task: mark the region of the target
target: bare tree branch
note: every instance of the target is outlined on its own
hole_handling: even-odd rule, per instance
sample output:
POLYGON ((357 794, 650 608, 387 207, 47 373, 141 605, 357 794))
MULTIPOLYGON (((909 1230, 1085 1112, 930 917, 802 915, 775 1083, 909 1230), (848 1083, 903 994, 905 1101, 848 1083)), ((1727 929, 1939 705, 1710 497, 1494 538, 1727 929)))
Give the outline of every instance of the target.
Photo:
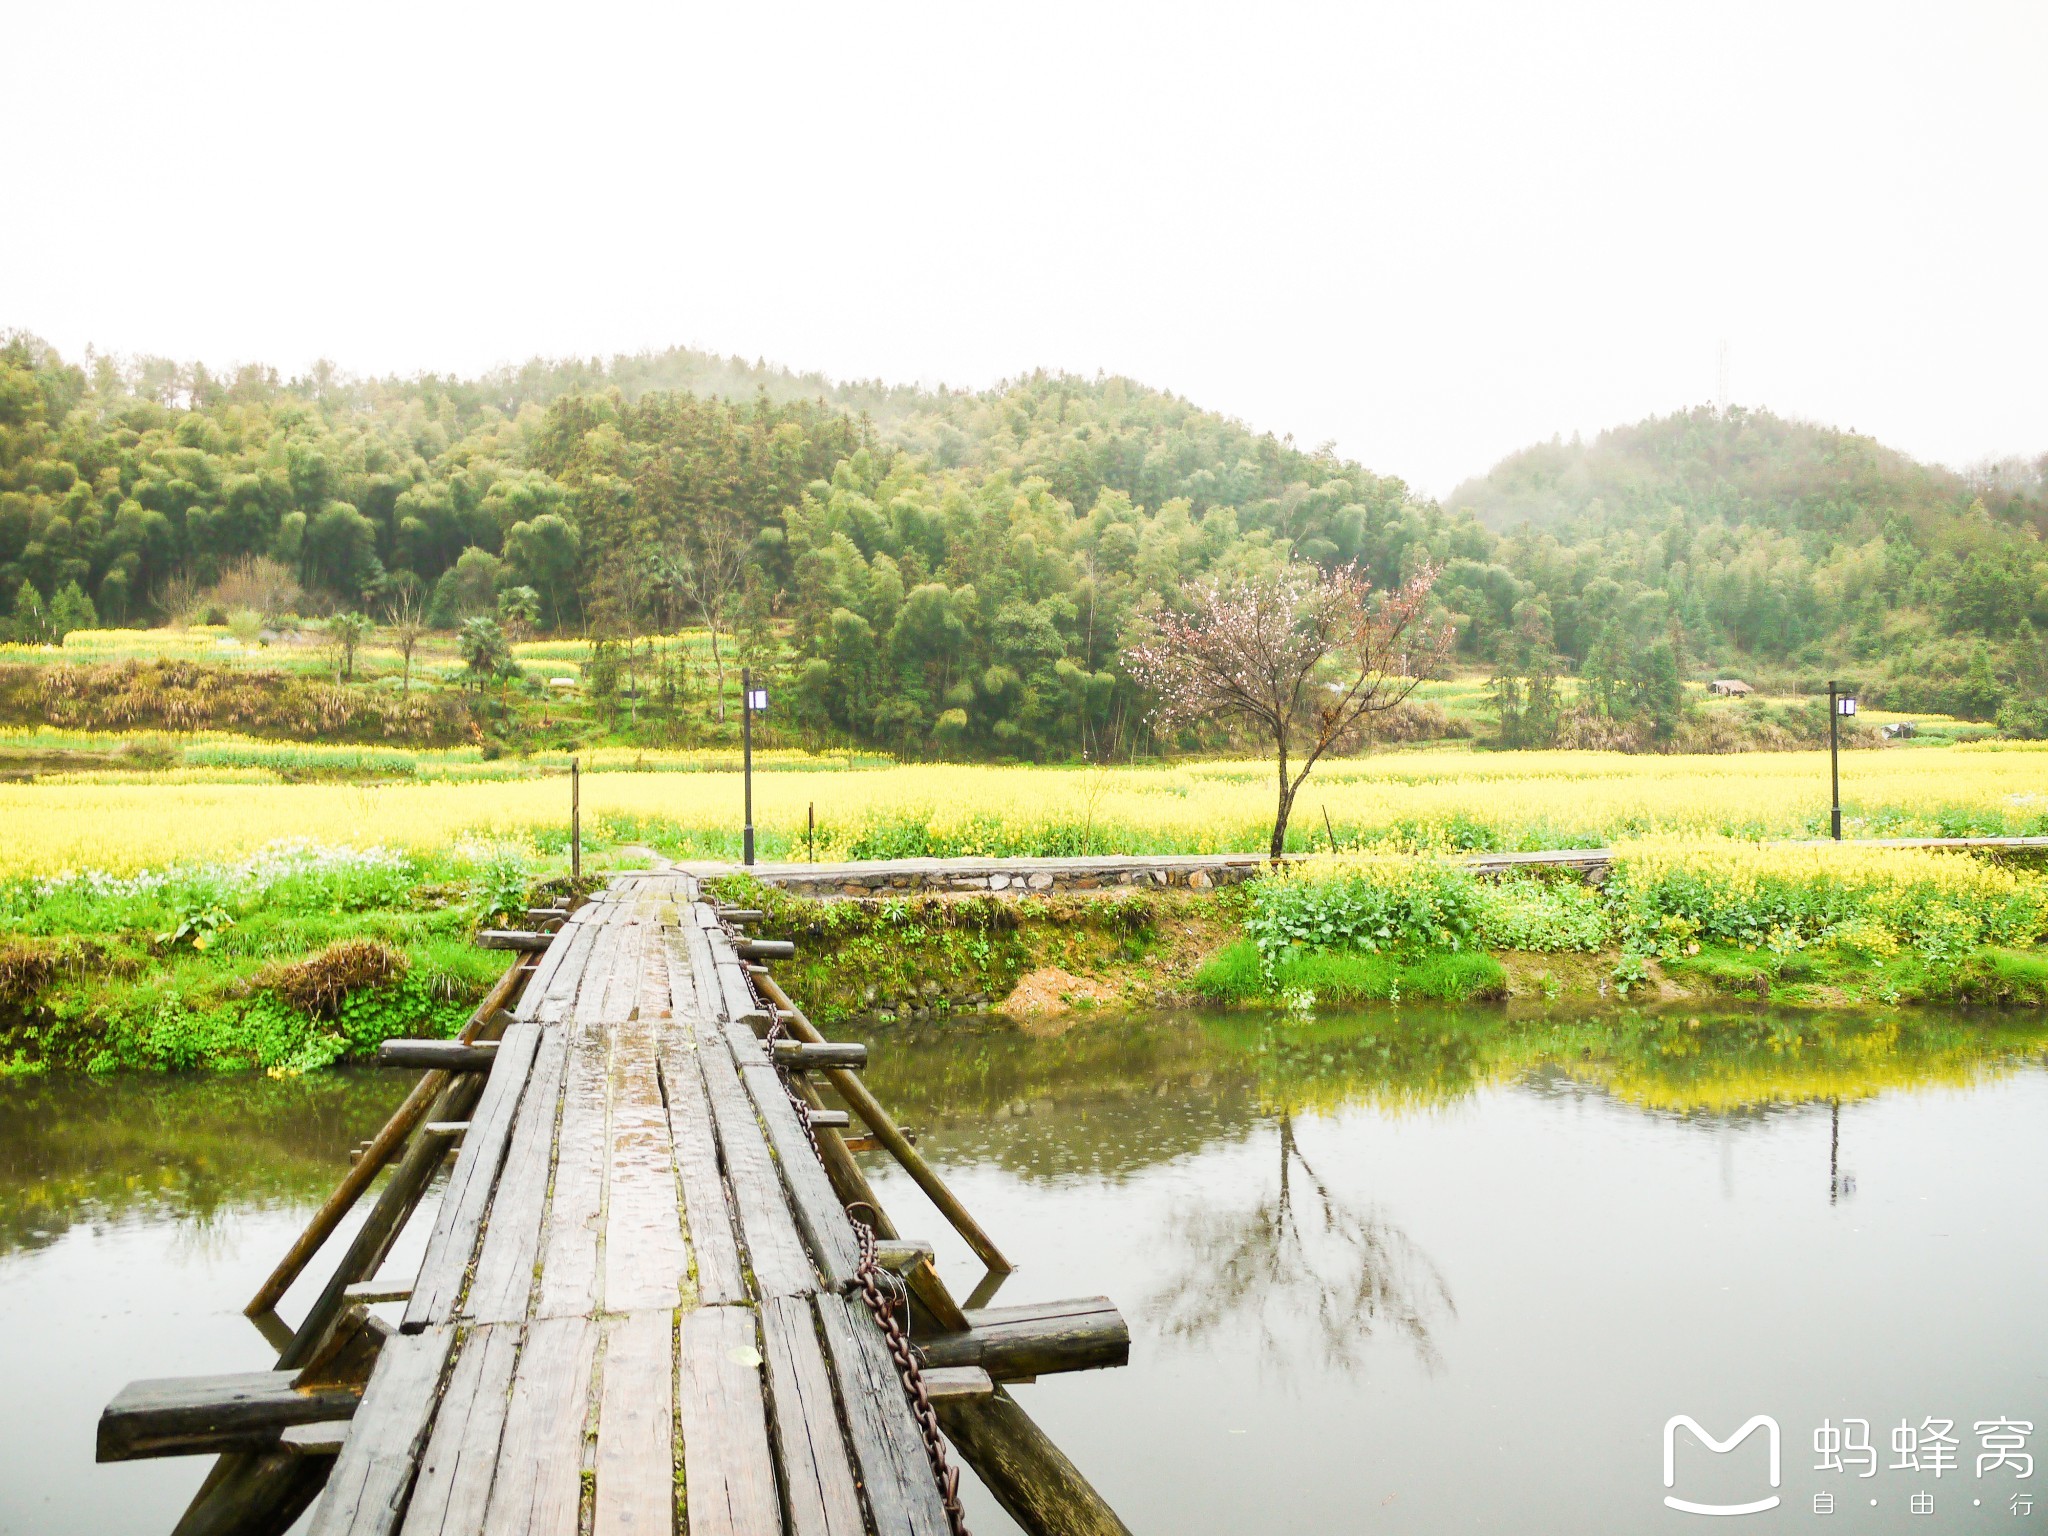
POLYGON ((1427 565, 1400 588, 1379 594, 1354 565, 1326 573, 1298 563, 1268 575, 1194 587, 1188 612, 1162 615, 1152 638, 1126 651, 1126 668, 1158 698, 1156 719, 1167 728, 1232 718, 1272 741, 1278 769, 1278 805, 1269 854, 1281 858, 1292 803, 1317 761, 1356 732, 1368 716, 1399 706, 1439 664, 1452 642, 1451 628, 1427 622, 1426 611, 1438 568, 1427 565))

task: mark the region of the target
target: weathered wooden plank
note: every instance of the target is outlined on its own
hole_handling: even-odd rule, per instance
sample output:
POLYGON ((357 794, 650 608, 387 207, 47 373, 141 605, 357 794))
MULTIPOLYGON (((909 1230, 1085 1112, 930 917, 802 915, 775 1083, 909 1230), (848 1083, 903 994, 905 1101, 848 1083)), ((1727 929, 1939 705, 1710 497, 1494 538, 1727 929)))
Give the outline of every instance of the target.
POLYGON ((555 1136, 562 1095, 568 1044, 565 1030, 547 1029, 525 1088, 462 1314, 480 1323, 522 1321, 529 1306, 547 1202, 555 1136))
POLYGON ((606 964, 603 995, 597 1006, 596 1020, 608 1026, 630 1018, 637 1003, 641 981, 643 949, 650 925, 629 914, 619 925, 618 941, 606 964))
POLYGON ((763 1393, 755 1313, 741 1307, 705 1307, 683 1315, 677 1393, 677 1415, 683 1446, 689 1536, 777 1536, 783 1529, 763 1393))
POLYGON ((513 1122, 541 1036, 542 1026, 532 1021, 512 1024, 503 1038, 482 1095, 470 1115, 470 1127, 448 1182, 401 1327, 407 1333, 452 1319, 510 1140, 513 1122))
POLYGON ((278 1435, 280 1449, 302 1456, 329 1457, 338 1456, 346 1441, 350 1425, 348 1420, 324 1420, 309 1424, 290 1426, 278 1435))
POLYGON ((286 1425, 353 1416, 362 1392, 357 1387, 327 1386, 309 1390, 296 1387, 292 1370, 270 1370, 191 1377, 139 1380, 123 1388, 103 1411, 98 1426, 96 1460, 103 1462, 221 1450, 234 1445, 265 1445, 286 1425))
POLYGON ((313 1536, 382 1536, 396 1530, 426 1439, 441 1376, 455 1342, 455 1329, 441 1325, 414 1336, 395 1337, 385 1344, 370 1377, 362 1403, 339 1454, 312 1523, 313 1536))
POLYGON ((528 979, 518 1012, 520 1017, 532 1017, 573 943, 580 924, 574 912, 550 934, 550 947, 539 956, 528 979))
POLYGON ((673 923, 673 904, 662 903, 655 919, 649 920, 642 947, 638 993, 628 1017, 644 1019, 657 1024, 672 1014, 672 998, 669 984, 667 935, 673 923))
POLYGON ((942 1399, 973 1399, 991 1396, 997 1386, 986 1371, 977 1367, 927 1368, 920 1372, 928 1400, 936 1402, 942 1399))
POLYGON ((582 1448, 599 1327, 589 1317, 565 1317, 532 1322, 515 1373, 501 1441, 497 1473, 483 1525, 494 1536, 573 1536, 578 1529, 582 1479, 582 1448))
POLYGON ((687 1288, 689 1257, 683 1235, 672 1134, 661 1094, 653 1020, 638 1018, 613 1026, 610 1059, 610 1149, 606 1200, 603 1297, 608 1311, 675 1310, 687 1288))
MULTIPOLYGON (((664 946, 667 962, 668 1004, 670 1016, 687 1021, 694 1021, 706 1016, 696 984, 691 952, 685 932, 678 927, 666 932, 664 946)), ((693 1042, 697 1031, 692 1027, 690 1032, 693 1042)))
POLYGON ((767 1011, 755 997, 743 970, 737 963, 721 960, 717 967, 719 985, 724 1004, 725 1017, 732 1022, 750 1027, 767 1024, 767 1011))
POLYGON ((750 1025, 765 1024, 768 1016, 747 980, 745 969, 734 949, 730 935, 715 924, 704 929, 712 953, 723 1005, 722 1014, 729 1021, 750 1025))
POLYGON ((671 1536, 676 1527, 674 1457, 675 1313, 671 1310, 634 1312, 610 1323, 606 1340, 596 1454, 596 1483, 592 1536, 671 1536))
MULTIPOLYGON (((712 1024, 724 1016, 722 996, 716 977, 716 963, 712 953, 707 930, 695 924, 685 924, 681 930, 689 960, 689 971, 700 1019, 712 1024)), ((695 914, 705 910, 700 906, 689 909, 695 914)))
POLYGON ((716 1136, 702 1078, 691 1043, 673 1021, 664 1035, 660 1064, 687 1219, 689 1244, 695 1260, 695 1291, 701 1304, 741 1303, 747 1299, 731 1211, 719 1169, 716 1136))
POLYGON ((405 1517, 404 1536, 480 1536, 498 1466, 500 1446, 522 1331, 517 1325, 479 1326, 467 1330, 433 1425, 405 1517))
POLYGON ((825 1345, 844 1406, 847 1435, 878 1531, 921 1536, 946 1536, 949 1526, 924 1443, 883 1336, 862 1302, 822 1293, 815 1299, 825 1345))
POLYGON ((597 937, 601 907, 594 905, 580 909, 568 925, 555 936, 555 941, 541 962, 544 969, 553 959, 557 962, 542 986, 539 974, 523 993, 518 1013, 521 1018, 536 1018, 545 1023, 556 1023, 565 1018, 573 1002, 583 969, 597 937))
POLYGON ((853 1229, 773 1067, 757 1065, 741 1068, 741 1075, 756 1105, 774 1151, 797 1224, 827 1287, 834 1288, 852 1280, 858 1266, 859 1250, 853 1229))
POLYGON ((625 931, 624 909, 616 903, 606 903, 607 916, 599 929, 591 951, 583 964, 571 1017, 580 1026, 593 1027, 605 1023, 605 1004, 610 988, 612 967, 616 960, 625 931))
POLYGON ((761 1305, 763 1345, 777 1447, 793 1536, 862 1536, 864 1528, 857 1488, 828 1373, 819 1346, 809 1297, 780 1296, 766 1298, 761 1305))
POLYGON ((816 1274, 799 1234, 749 1094, 742 1085, 729 1053, 714 1047, 699 1050, 695 1057, 702 1071, 723 1158, 723 1163, 758 1292, 762 1297, 807 1294, 817 1288, 816 1274))
POLYGON ((569 1054, 553 1176, 553 1184, 535 1316, 551 1319, 592 1313, 600 1303, 600 1217, 607 1148, 606 1105, 607 1043, 600 1029, 579 1022, 568 1026, 569 1054))

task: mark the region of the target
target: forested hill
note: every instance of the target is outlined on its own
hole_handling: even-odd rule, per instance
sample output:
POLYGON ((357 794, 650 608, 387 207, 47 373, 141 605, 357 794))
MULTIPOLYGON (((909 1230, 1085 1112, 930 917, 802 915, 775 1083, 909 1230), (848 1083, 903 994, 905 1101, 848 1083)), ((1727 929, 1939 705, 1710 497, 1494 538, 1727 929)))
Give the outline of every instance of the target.
POLYGON ((2028 624, 2048 622, 2038 465, 2000 492, 1916 465, 1865 440, 1743 412, 1695 412, 1572 446, 1530 449, 1441 506, 1328 451, 1312 452, 1126 379, 1035 374, 980 393, 852 383, 683 350, 596 362, 538 362, 473 378, 351 379, 324 367, 295 380, 252 366, 227 377, 162 361, 65 360, 29 337, 0 343, 0 620, 27 639, 92 622, 143 623, 287 598, 303 612, 386 610, 413 593, 439 625, 490 614, 529 588, 540 626, 620 639, 712 619, 753 662, 777 673, 797 714, 823 729, 898 750, 1045 756, 1128 743, 1142 706, 1116 659, 1144 612, 1180 602, 1189 582, 1287 558, 1359 563, 1385 584, 1432 560, 1467 662, 1573 669, 1611 681, 1656 650, 1683 669, 1803 670, 1853 661, 1914 707, 1936 706, 1974 666, 1979 693, 2023 687, 2038 670, 2028 624))
POLYGON ((1527 616, 1576 667, 1597 666, 1602 637, 1626 634, 1638 645, 1658 626, 1674 626, 1692 663, 1733 670, 1844 667, 1885 680, 1901 704, 1987 712, 1987 665, 2002 688, 2030 683, 2041 667, 2033 628, 2048 623, 2048 456, 1967 475, 1919 463, 1864 436, 1750 410, 1701 408, 1605 432, 1589 443, 1552 441, 1520 451, 1445 499, 1452 513, 1473 516, 1499 537, 1488 570, 1453 573, 1492 599, 1465 604, 1476 614, 1511 615, 1521 602, 1544 611, 1527 616), (1979 697, 1964 701, 1954 690, 1974 664, 1979 697))
POLYGON ((1489 529, 1503 533, 1525 524, 1546 528, 1578 523, 1607 527, 1648 524, 1660 532, 1675 509, 1688 518, 1839 536, 1861 521, 1877 532, 1894 517, 1929 535, 1988 488, 1988 510, 2015 524, 2048 518, 2036 473, 2031 499, 2015 486, 1979 487, 1949 469, 1925 465, 1863 436, 1757 410, 1700 408, 1603 432, 1590 443, 1552 441, 1525 448, 1452 492, 1446 505, 1473 512, 1489 529))

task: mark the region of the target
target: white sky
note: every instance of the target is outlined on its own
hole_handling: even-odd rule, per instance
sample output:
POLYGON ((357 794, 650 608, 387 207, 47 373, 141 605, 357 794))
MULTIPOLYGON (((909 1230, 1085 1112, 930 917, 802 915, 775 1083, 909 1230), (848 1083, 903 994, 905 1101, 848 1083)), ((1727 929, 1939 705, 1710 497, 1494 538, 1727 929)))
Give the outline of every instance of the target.
POLYGON ((473 370, 526 357, 697 345, 847 376, 984 385, 1035 366, 1125 373, 1441 493, 1523 443, 1710 400, 1725 338, 1734 400, 1840 424, 1951 464, 2048 447, 2048 4, 1712 2, 1080 5, 751 5, 106 4, 11 5, 4 26, 11 155, 0 223, 0 326, 28 327, 60 346, 300 368, 323 354, 354 371, 473 370))

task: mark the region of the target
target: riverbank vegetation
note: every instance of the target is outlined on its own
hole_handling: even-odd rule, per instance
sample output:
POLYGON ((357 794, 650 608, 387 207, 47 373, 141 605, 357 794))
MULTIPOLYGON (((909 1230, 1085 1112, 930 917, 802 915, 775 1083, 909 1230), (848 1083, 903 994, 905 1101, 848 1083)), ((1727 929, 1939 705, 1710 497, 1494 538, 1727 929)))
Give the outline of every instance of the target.
POLYGON ((192 864, 123 876, 86 872, 0 882, 0 1070, 254 1068, 292 1073, 371 1053, 385 1037, 450 1034, 505 966, 505 957, 473 946, 477 925, 524 908, 531 878, 523 853, 477 846, 424 858, 381 848, 323 847, 283 844, 233 863, 192 864))
MULTIPOLYGON (((823 902, 792 896, 737 872, 720 878, 724 898, 767 911, 764 931, 798 940, 797 958, 776 968, 785 986, 819 1021, 928 1019, 1004 1009, 1039 1026, 1070 1014, 1207 1000, 1307 1016, 1364 1002, 1503 1001, 1518 1009, 1624 1001, 1683 1005, 1732 996, 1814 1006, 1962 1002, 2038 1008, 2048 1002, 2048 879, 2034 862, 1954 852, 1779 844, 1669 834, 1621 841, 1602 885, 1561 872, 1477 873, 1443 850, 1310 857, 1246 884, 1209 891, 1137 888, 1021 896, 925 895, 823 902)), ((449 1034, 504 967, 503 955, 474 946, 475 932, 567 889, 562 857, 527 844, 474 842, 428 852, 284 842, 237 861, 189 862, 121 875, 97 870, 0 879, 0 1071, 241 1068, 293 1073, 368 1055, 388 1036, 449 1034)), ((597 848, 586 867, 645 856, 597 848)))
POLYGON ((1243 936, 1201 969, 1193 989, 1217 1001, 1279 1001, 1294 1009, 1414 996, 1453 1000, 1510 995, 1511 973, 1496 956, 1512 953, 1515 973, 1552 992, 1587 973, 1582 962, 1545 970, 1532 957, 1602 955, 1598 990, 1661 996, 1739 992, 1791 1001, 2048 1003, 2048 878, 2031 861, 2022 867, 1963 852, 1808 844, 1765 846, 1722 839, 1670 836, 1619 842, 1603 884, 1594 888, 1569 875, 1526 873, 1490 877, 1441 859, 1377 855, 1300 863, 1249 886, 1243 936))

